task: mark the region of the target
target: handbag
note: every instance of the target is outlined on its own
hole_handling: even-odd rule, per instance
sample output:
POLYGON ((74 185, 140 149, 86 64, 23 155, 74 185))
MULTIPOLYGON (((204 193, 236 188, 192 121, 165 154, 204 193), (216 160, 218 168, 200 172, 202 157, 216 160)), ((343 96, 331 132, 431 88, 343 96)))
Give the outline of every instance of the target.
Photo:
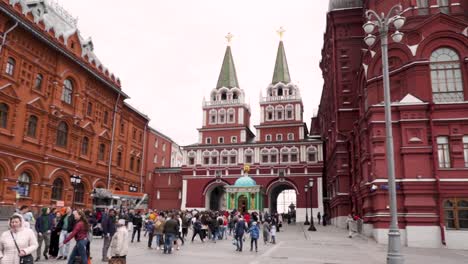
MULTIPOLYGON (((21 256, 20 257, 20 264, 32 264, 34 263, 34 259, 32 255, 30 253, 29 255, 21 256)), ((10 233, 13 239, 18 252, 20 254, 21 252, 17 244, 12 232, 10 230, 10 233)))

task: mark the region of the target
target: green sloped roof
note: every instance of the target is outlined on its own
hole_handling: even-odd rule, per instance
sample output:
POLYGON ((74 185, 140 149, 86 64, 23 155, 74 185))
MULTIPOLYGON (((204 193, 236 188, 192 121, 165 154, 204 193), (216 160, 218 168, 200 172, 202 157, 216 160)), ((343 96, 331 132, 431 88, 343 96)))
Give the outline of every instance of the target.
POLYGON ((278 49, 277 54, 272 84, 275 84, 281 82, 286 84, 291 82, 288 66, 284 48, 283 41, 280 41, 278 49))
POLYGON ((220 74, 218 80, 216 88, 226 87, 229 88, 237 87, 239 88, 236 72, 232 55, 230 46, 227 46, 222 66, 220 74))

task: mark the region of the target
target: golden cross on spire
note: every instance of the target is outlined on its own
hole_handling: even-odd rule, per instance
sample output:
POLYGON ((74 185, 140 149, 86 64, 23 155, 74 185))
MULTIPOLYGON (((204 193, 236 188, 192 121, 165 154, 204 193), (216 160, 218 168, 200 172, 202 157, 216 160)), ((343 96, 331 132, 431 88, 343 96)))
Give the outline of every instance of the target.
POLYGON ((283 35, 286 30, 281 26, 277 31, 278 34, 280 38, 281 41, 283 37, 283 35))
POLYGON ((227 39, 228 45, 230 45, 233 37, 234 37, 230 32, 224 37, 227 39))

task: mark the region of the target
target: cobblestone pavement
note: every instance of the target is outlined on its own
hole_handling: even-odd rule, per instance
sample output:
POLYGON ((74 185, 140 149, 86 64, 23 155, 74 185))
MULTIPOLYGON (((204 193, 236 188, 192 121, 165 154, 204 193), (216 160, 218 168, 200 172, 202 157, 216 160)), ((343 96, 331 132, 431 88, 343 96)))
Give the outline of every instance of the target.
MULTIPOLYGON (((129 247, 130 252, 127 258, 127 263, 155 263, 160 261, 174 263, 189 263, 194 264, 199 263, 210 264, 229 263, 256 264, 271 263, 275 264, 286 263, 333 264, 382 264, 386 263, 386 246, 376 244, 373 240, 357 237, 349 239, 345 230, 329 226, 325 227, 318 226, 318 232, 310 232, 300 223, 289 226, 285 225, 277 235, 277 244, 264 245, 261 237, 258 253, 249 251, 250 247, 250 238, 246 238, 243 252, 237 252, 231 242, 232 238, 215 243, 209 242, 201 243, 197 236, 194 243, 188 242, 178 251, 174 250, 173 254, 167 256, 160 251, 147 248, 147 237, 142 237, 140 243, 131 243, 129 247)), ((468 251, 441 249, 430 249, 404 248, 405 264, 455 264, 468 263, 468 251)), ((92 243, 92 249, 93 263, 101 263, 102 238, 95 238, 92 243)), ((64 261, 49 260, 45 262, 42 258, 41 263, 54 263, 58 262, 65 263, 64 261)))

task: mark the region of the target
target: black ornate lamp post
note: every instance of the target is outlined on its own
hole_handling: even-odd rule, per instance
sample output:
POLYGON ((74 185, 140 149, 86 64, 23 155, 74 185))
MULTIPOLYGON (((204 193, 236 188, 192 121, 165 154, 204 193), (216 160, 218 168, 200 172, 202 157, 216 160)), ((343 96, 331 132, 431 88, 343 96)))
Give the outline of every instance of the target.
POLYGON ((309 187, 308 189, 308 185, 305 185, 304 190, 305 194, 306 206, 306 219, 304 223, 304 225, 310 225, 309 219, 308 216, 308 199, 307 194, 309 187))
POLYGON ((76 189, 77 185, 81 183, 81 176, 77 175, 71 175, 70 178, 71 183, 73 187, 72 204, 72 208, 74 208, 75 201, 76 189))
POLYGON ((310 195, 311 217, 310 226, 308 230, 311 231, 317 231, 314 225, 313 214, 313 193, 312 188, 314 184, 314 182, 313 178, 309 178, 309 182, 308 186, 310 189, 310 195))

